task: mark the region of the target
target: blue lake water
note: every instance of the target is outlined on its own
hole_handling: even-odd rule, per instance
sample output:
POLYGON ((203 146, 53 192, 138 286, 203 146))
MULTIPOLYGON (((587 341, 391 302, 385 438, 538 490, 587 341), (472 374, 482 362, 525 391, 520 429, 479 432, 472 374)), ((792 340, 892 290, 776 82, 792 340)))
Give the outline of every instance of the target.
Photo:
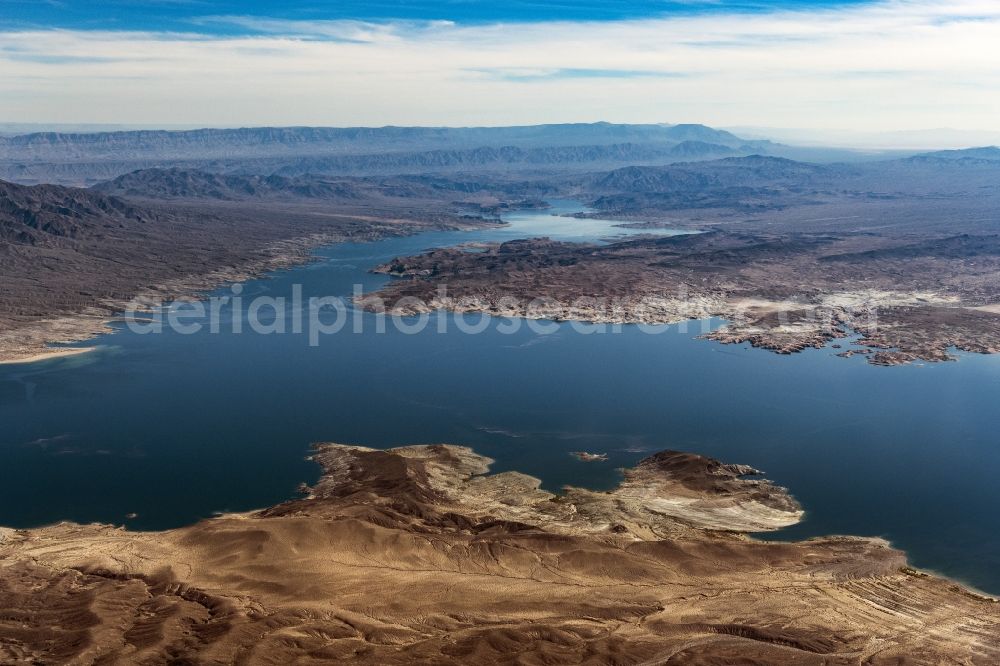
MULTIPOLYGON (((433 315, 422 333, 406 334, 391 324, 378 333, 374 315, 359 314, 365 333, 339 332, 310 347, 306 333, 263 335, 251 332, 138 334, 128 330, 94 340, 95 353, 32 364, 0 366, 0 525, 28 527, 64 519, 123 523, 140 530, 179 526, 218 512, 266 506, 294 496, 298 483, 315 481, 317 468, 305 460, 311 441, 334 441, 376 446, 437 442, 467 444, 497 460, 496 470, 517 469, 540 477, 549 489, 568 483, 604 489, 617 483, 617 470, 661 448, 687 450, 757 467, 793 492, 808 511, 804 522, 775 536, 788 539, 835 533, 884 536, 908 552, 915 563, 1000 594, 1000 357, 964 355, 955 363, 878 368, 823 348, 788 357, 695 339, 713 321, 657 328, 657 334, 629 325, 616 332, 548 322, 554 333, 536 333, 522 322, 516 333, 499 333, 495 319, 483 334, 460 333, 453 315, 433 315), (608 462, 580 462, 569 451, 607 452, 608 462)), ((599 238, 626 232, 608 222, 554 217, 545 211, 510 214, 511 228, 466 232, 446 232, 322 249, 323 261, 245 283, 242 296, 286 296, 300 283, 305 296, 350 295, 356 282, 374 290, 388 278, 367 273, 376 263, 436 246, 546 234, 566 239, 599 238)), ((569 202, 558 202, 556 212, 571 210, 569 202)))

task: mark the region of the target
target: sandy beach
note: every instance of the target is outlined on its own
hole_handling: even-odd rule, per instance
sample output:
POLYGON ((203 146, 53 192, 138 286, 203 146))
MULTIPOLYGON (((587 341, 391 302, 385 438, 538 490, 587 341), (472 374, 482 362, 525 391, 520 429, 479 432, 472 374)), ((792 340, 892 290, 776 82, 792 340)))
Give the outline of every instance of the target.
POLYGON ((55 359, 80 355, 94 351, 97 348, 91 347, 86 348, 54 348, 50 351, 46 351, 23 356, 13 356, 10 358, 0 359, 0 365, 16 365, 33 363, 55 359))

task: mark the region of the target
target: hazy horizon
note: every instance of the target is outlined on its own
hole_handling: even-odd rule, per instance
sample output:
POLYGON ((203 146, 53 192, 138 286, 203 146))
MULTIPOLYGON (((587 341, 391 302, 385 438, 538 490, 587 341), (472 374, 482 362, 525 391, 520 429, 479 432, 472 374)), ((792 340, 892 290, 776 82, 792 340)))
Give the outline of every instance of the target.
MULTIPOLYGON (((959 149, 1000 145, 1000 131, 973 129, 940 128, 903 131, 869 132, 842 128, 824 129, 797 127, 761 127, 737 125, 713 128, 727 131, 747 140, 768 140, 793 146, 842 149, 879 152, 959 149)), ((336 128, 359 127, 388 127, 393 125, 372 126, 360 125, 355 126, 323 124, 311 125, 198 124, 70 123, 25 123, 0 121, 0 135, 8 137, 50 132, 72 134, 138 131, 195 131, 201 129, 234 129, 276 127, 325 127, 336 128)), ((475 127, 471 125, 410 125, 407 127, 441 127, 457 129, 475 127)), ((602 124, 610 121, 597 120, 583 123, 539 123, 539 125, 579 124, 602 124)), ((683 123, 653 122, 640 124, 661 124, 665 126, 702 123, 683 123)), ((478 127, 511 127, 511 125, 482 125, 478 127)))

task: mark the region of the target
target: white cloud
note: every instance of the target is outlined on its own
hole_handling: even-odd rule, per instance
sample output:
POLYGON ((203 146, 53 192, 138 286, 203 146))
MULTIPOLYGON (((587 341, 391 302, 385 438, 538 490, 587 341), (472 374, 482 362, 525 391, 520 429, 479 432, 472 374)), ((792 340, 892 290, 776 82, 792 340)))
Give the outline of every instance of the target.
POLYGON ((471 26, 439 22, 366 23, 354 21, 295 22, 239 17, 212 17, 254 34, 240 37, 179 34, 51 30, 0 33, 0 120, 48 122, 189 123, 212 125, 291 124, 354 125, 409 124, 503 124, 599 120, 630 122, 702 122, 719 125, 843 127, 878 130, 952 126, 998 129, 1000 98, 1000 3, 975 0, 936 2, 899 0, 849 9, 741 15, 719 14, 614 22, 572 22, 471 26))

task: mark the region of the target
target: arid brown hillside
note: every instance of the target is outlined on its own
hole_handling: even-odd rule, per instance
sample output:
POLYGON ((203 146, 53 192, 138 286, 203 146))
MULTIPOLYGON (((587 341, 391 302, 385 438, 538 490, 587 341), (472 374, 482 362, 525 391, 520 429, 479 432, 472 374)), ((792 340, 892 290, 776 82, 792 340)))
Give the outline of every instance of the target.
POLYGON ((610 493, 571 489, 557 496, 539 489, 539 480, 514 472, 487 475, 489 460, 462 446, 412 446, 385 451, 325 444, 315 454, 325 473, 306 497, 261 511, 221 517, 167 532, 139 533, 102 525, 61 524, 27 531, 0 531, 0 663, 408 664, 735 664, 864 665, 996 664, 1000 658, 1000 603, 907 567, 903 555, 878 539, 831 537, 796 543, 759 542, 741 534, 796 523, 802 511, 785 490, 749 476, 757 470, 682 453, 664 452, 645 459, 610 493))
POLYGON ((152 212, 140 209, 117 198, 106 196, 86 190, 49 185, 26 187, 0 181, 0 241, 28 245, 67 246, 74 240, 82 240, 110 233, 136 233, 137 227, 154 221, 156 216, 152 212))
POLYGON ((239 202, 176 202, 127 200, 89 190, 50 185, 28 187, 0 181, 0 360, 35 357, 51 341, 83 339, 103 330, 106 320, 137 294, 164 299, 192 293, 307 259, 310 249, 320 244, 471 224, 450 214, 444 206, 411 205, 409 211, 392 210, 382 198, 376 203, 359 196, 348 210, 326 200, 302 207, 259 200, 246 204, 239 202))

